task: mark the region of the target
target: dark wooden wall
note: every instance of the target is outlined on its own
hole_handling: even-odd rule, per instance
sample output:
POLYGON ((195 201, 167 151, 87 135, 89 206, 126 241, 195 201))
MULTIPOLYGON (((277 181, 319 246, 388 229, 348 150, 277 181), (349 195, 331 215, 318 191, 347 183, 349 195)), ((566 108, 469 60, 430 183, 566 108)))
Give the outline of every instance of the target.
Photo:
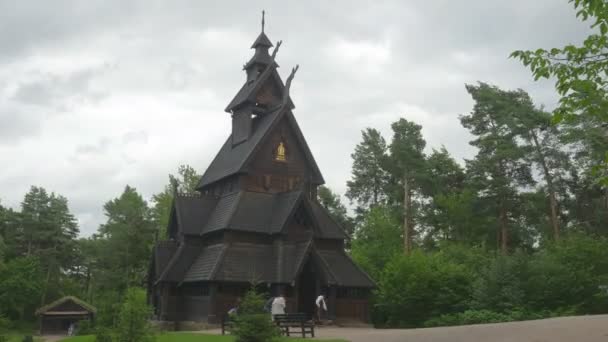
POLYGON ((283 118, 273 130, 252 159, 251 163, 248 167, 249 173, 244 176, 243 183, 246 190, 254 191, 275 193, 298 189, 303 187, 312 171, 300 145, 295 137, 295 134, 287 122, 286 118, 283 118), (286 161, 280 161, 276 160, 276 154, 278 146, 282 141, 286 150, 286 161))

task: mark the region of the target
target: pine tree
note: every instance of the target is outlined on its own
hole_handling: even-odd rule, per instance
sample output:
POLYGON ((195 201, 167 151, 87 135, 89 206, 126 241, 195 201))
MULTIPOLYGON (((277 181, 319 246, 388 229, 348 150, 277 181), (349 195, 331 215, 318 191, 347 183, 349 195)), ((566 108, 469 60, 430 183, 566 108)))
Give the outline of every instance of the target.
POLYGON ((425 166, 425 156, 423 152, 426 143, 421 134, 421 126, 401 118, 400 120, 392 124, 393 136, 390 147, 389 169, 393 178, 400 187, 400 191, 396 191, 397 196, 393 199, 401 201, 403 210, 403 230, 404 250, 407 255, 411 252, 413 243, 413 236, 415 233, 414 224, 413 199, 414 193, 419 191, 425 166))
POLYGON ((353 160, 351 180, 347 181, 347 189, 346 196, 352 201, 356 201, 361 210, 365 210, 372 206, 378 205, 386 199, 386 188, 388 180, 388 175, 385 167, 387 148, 386 142, 378 130, 370 128, 366 128, 362 133, 362 141, 355 148, 355 152, 350 155, 353 160))
POLYGON ((460 116, 461 122, 476 138, 469 143, 479 149, 475 159, 467 161, 467 170, 473 185, 485 200, 486 204, 493 207, 498 224, 497 243, 503 255, 507 253, 509 246, 509 227, 513 220, 519 204, 518 195, 518 187, 531 186, 534 182, 532 178, 530 165, 526 162, 527 149, 520 147, 517 141, 518 133, 512 129, 513 112, 517 110, 517 94, 500 90, 499 88, 481 82, 478 86, 467 85, 466 89, 473 98, 475 102, 473 110, 470 114, 460 116))

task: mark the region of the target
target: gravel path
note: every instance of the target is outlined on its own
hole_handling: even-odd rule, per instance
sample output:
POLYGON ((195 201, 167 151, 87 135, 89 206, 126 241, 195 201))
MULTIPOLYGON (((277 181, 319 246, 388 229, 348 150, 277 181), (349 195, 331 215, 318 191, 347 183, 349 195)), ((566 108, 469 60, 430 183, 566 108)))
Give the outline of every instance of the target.
POLYGON ((492 324, 405 330, 391 329, 345 328, 334 328, 330 327, 316 329, 318 338, 342 338, 354 342, 476 342, 564 342, 608 342, 608 315, 589 316, 565 317, 531 321, 492 324))

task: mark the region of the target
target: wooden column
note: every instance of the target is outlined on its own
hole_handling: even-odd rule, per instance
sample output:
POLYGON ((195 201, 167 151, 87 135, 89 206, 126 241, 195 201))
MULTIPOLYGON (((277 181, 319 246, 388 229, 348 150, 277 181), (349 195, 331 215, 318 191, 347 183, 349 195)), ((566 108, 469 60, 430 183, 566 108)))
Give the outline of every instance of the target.
POLYGON ((329 289, 328 300, 326 304, 327 304, 328 308, 328 318, 331 320, 336 320, 336 304, 337 306, 336 300, 336 296, 337 290, 336 286, 330 286, 329 289))
POLYGON ((168 320, 169 312, 168 313, 169 305, 169 294, 170 296, 168 285, 166 284, 162 284, 159 286, 161 286, 160 290, 161 296, 159 312, 159 320, 163 321, 168 320))
POLYGON ((208 285, 209 287, 209 302, 208 319, 208 323, 219 323, 221 319, 217 312, 219 310, 218 305, 218 285, 214 283, 208 285))

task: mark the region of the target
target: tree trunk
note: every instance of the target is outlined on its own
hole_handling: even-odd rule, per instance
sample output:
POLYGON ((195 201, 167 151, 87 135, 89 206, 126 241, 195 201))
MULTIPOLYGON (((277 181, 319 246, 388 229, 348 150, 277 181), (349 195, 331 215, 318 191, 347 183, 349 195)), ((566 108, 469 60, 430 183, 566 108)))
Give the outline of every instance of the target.
POLYGON ((409 224, 411 223, 409 218, 410 214, 410 200, 411 202, 408 178, 406 173, 403 178, 403 185, 404 197, 403 206, 404 214, 403 223, 404 245, 404 253, 408 256, 411 252, 411 237, 409 224))
POLYGON ((44 287, 42 292, 40 305, 41 307, 45 305, 48 288, 48 285, 50 281, 51 273, 51 269, 52 265, 50 262, 47 268, 47 273, 45 282, 44 287))
POLYGON ((547 187, 550 203, 550 221, 553 231, 553 237, 555 241, 559 240, 560 232, 559 222, 558 215, 556 194, 553 183, 553 179, 549 171, 545 158, 543 154, 535 132, 532 129, 531 134, 538 156, 539 162, 542 167, 547 187))
POLYGON ((504 203, 504 201, 501 201, 500 210, 499 221, 500 219, 500 234, 501 250, 502 255, 506 255, 508 251, 508 231, 507 212, 504 203))

